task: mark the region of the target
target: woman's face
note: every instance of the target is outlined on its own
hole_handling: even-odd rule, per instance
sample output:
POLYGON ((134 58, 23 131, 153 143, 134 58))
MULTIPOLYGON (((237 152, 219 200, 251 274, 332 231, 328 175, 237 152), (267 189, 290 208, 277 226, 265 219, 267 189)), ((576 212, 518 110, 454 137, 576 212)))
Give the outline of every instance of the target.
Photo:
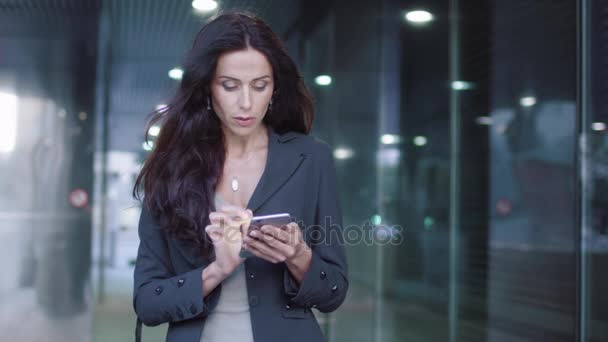
POLYGON ((221 121, 225 129, 236 135, 245 136, 253 132, 259 128, 266 113, 274 89, 272 68, 266 57, 256 49, 248 48, 249 49, 229 52, 224 54, 219 57, 211 87, 212 108, 221 121))

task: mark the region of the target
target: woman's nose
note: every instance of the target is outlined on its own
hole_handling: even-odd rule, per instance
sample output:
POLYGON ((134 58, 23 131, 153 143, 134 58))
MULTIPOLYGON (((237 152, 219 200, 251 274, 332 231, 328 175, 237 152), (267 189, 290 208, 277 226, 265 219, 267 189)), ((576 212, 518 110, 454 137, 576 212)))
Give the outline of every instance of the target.
POLYGON ((239 105, 241 109, 245 110, 249 110, 251 107, 251 98, 250 91, 248 88, 244 88, 241 94, 239 101, 239 105))

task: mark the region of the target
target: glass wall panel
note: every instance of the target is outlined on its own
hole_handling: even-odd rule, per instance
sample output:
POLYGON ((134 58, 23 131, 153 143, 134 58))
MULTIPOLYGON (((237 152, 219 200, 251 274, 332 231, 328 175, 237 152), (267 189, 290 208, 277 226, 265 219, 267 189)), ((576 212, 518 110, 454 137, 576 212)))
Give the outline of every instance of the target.
POLYGON ((488 340, 547 341, 572 341, 576 339, 577 285, 577 229, 575 178, 577 79, 577 14, 576 3, 572 1, 517 1, 494 1, 490 11, 492 16, 489 76, 490 107, 489 144, 490 155, 489 170, 489 231, 487 265, 488 340))
POLYGON ((319 24, 316 38, 306 40, 312 54, 306 61, 327 58, 327 63, 305 64, 308 80, 327 69, 335 78, 330 88, 315 87, 319 103, 320 135, 337 148, 337 154, 350 156, 337 161, 348 222, 353 224, 371 220, 374 232, 403 228, 400 245, 349 246, 354 292, 340 312, 329 319, 336 326, 349 329, 335 329, 333 337, 341 339, 379 340, 408 339, 431 341, 502 341, 574 340, 576 331, 577 285, 575 162, 576 106, 576 4, 568 1, 420 1, 386 1, 375 7, 364 2, 334 2, 330 16, 319 24), (414 10, 426 10, 433 16, 431 21, 421 23, 406 14, 414 10), (370 309, 353 320, 355 309, 363 307, 370 309), (357 36, 356 50, 351 38, 357 36))
POLYGON ((94 90, 97 55, 96 31, 100 5, 98 1, 65 1, 52 7, 27 1, 11 2, 1 1, 0 6, 0 247, 0 341, 89 341, 92 321, 91 251, 94 133, 94 90))
POLYGON ((343 310, 336 314, 326 316, 316 313, 326 325, 328 339, 335 341, 373 340, 378 322, 377 310, 381 297, 377 296, 379 273, 376 256, 377 252, 367 238, 373 233, 371 222, 373 215, 378 215, 377 202, 377 191, 378 173, 376 165, 378 126, 379 71, 378 66, 380 41, 378 34, 379 23, 376 19, 381 10, 380 3, 364 1, 336 1, 317 17, 309 17, 303 27, 315 27, 311 32, 305 32, 298 38, 302 40, 302 70, 310 88, 315 96, 317 113, 313 134, 332 145, 337 168, 345 225, 347 232, 347 250, 350 266, 351 287, 343 310), (329 76, 330 84, 322 83, 322 77, 329 76))
POLYGON ((608 1, 602 0, 581 1, 582 25, 581 64, 581 113, 581 133, 584 138, 582 145, 580 171, 582 202, 581 267, 582 271, 581 286, 581 341, 599 342, 608 340, 608 296, 606 292, 608 285, 608 219, 606 190, 608 185, 608 137, 606 128, 608 123, 608 102, 606 98, 608 71, 606 60, 608 56, 608 46, 607 42, 608 30, 606 23, 608 19, 608 1))

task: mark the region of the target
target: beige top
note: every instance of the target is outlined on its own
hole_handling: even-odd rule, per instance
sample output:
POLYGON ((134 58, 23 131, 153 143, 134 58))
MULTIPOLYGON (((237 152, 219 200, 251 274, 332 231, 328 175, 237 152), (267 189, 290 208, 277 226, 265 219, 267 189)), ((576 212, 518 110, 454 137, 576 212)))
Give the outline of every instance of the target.
MULTIPOLYGON (((218 303, 214 310, 207 316, 201 336, 200 342, 253 342, 253 338, 248 298, 244 263, 242 263, 231 275, 222 282, 222 287, 218 303)), ((223 202, 220 196, 216 192, 215 203, 218 209, 223 202)))

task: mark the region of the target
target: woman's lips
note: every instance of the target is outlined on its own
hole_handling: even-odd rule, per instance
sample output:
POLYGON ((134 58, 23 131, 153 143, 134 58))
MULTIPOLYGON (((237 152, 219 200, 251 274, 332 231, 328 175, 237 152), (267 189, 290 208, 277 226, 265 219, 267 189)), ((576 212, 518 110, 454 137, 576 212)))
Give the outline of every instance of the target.
POLYGON ((248 127, 254 124, 255 122, 255 118, 253 117, 234 117, 235 122, 240 126, 243 127, 248 127))

